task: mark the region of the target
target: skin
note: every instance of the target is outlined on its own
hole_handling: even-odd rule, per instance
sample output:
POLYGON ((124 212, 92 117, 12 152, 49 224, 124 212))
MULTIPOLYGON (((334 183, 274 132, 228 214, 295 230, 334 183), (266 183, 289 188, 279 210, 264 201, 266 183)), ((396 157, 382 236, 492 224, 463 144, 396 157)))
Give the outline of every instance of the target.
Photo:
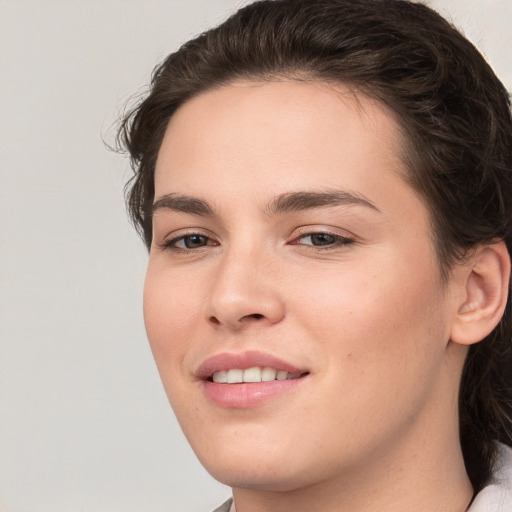
POLYGON ((464 511, 473 493, 463 466, 458 437, 457 393, 466 347, 450 340, 456 316, 466 297, 462 274, 455 270, 445 284, 441 278, 425 203, 403 179, 400 131, 392 113, 382 104, 344 89, 311 81, 238 82, 202 94, 183 105, 170 121, 156 165, 156 200, 175 194, 207 201, 211 212, 185 212, 162 206, 154 211, 154 240, 151 248, 144 295, 144 312, 148 336, 166 392, 183 430, 201 462, 214 477, 232 487, 238 512, 278 511, 464 511), (264 351, 309 371, 309 375, 289 392, 250 408, 222 408, 209 401, 195 372, 204 359, 219 353, 239 353, 248 350, 264 351), (369 203, 354 202, 275 212, 270 206, 279 196, 299 192, 329 192, 342 191, 369 203))

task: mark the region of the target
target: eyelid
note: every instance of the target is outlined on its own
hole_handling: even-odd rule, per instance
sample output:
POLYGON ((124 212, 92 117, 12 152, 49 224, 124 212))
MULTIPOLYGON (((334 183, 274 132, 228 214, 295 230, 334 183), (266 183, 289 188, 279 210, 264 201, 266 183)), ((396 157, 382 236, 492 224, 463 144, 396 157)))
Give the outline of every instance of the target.
POLYGON ((347 230, 335 227, 323 225, 305 225, 297 228, 293 231, 290 238, 297 238, 301 236, 307 235, 318 234, 323 234, 323 233, 348 239, 356 239, 355 235, 347 230))

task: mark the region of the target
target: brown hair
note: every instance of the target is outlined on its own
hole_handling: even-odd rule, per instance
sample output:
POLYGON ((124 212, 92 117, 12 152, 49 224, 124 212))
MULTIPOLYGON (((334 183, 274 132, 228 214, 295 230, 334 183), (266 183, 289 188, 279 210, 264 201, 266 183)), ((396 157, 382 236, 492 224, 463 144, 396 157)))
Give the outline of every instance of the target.
MULTIPOLYGON (((164 133, 170 118, 179 106, 201 92, 241 78, 271 79, 276 76, 341 82, 385 103, 395 112, 405 134, 407 179, 425 198, 431 213, 436 248, 443 276, 447 277, 451 265, 477 245, 503 239, 512 253, 512 126, 509 95, 476 48, 442 17, 424 5, 401 0, 263 0, 241 9, 221 25, 188 42, 155 69, 149 95, 123 119, 119 134, 120 142, 129 152, 135 174, 127 189, 127 203, 132 220, 150 248, 152 236, 151 206, 154 199, 154 168, 164 133)), ((495 439, 512 444, 510 405, 512 394, 512 313, 510 297, 501 323, 485 340, 471 347, 463 371, 459 403, 461 443, 469 476, 477 492, 489 477, 496 450, 495 439)))

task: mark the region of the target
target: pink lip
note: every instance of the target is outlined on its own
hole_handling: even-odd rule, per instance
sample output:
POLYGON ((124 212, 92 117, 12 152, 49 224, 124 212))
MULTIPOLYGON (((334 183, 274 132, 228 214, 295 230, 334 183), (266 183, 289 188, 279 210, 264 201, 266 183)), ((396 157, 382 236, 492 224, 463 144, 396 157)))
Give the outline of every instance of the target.
POLYGON ((293 365, 273 356, 255 351, 249 351, 239 354, 223 353, 215 355, 205 360, 196 371, 196 377, 202 380, 202 387, 206 397, 218 407, 243 409, 257 406, 272 399, 289 393, 302 384, 308 378, 305 376, 290 380, 276 380, 265 382, 229 384, 217 383, 209 380, 213 373, 234 368, 243 369, 254 367, 270 367, 290 373, 307 373, 307 370, 298 368, 293 365))
POLYGON ((223 408, 244 409, 257 406, 270 400, 290 393, 307 380, 307 376, 290 380, 250 383, 228 384, 215 383, 207 380, 202 382, 203 390, 207 398, 216 405, 223 408))

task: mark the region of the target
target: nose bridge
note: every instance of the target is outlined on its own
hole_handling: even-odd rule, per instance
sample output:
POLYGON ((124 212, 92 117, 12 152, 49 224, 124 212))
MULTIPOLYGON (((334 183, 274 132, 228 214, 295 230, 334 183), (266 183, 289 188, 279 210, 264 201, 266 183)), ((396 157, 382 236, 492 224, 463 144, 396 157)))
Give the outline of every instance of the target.
POLYGON ((230 245, 225 250, 220 260, 212 283, 207 312, 208 320, 217 325, 223 325, 237 329, 252 321, 275 323, 282 319, 284 312, 284 307, 275 282, 276 262, 272 263, 272 257, 262 244, 254 243, 246 238, 230 245))

